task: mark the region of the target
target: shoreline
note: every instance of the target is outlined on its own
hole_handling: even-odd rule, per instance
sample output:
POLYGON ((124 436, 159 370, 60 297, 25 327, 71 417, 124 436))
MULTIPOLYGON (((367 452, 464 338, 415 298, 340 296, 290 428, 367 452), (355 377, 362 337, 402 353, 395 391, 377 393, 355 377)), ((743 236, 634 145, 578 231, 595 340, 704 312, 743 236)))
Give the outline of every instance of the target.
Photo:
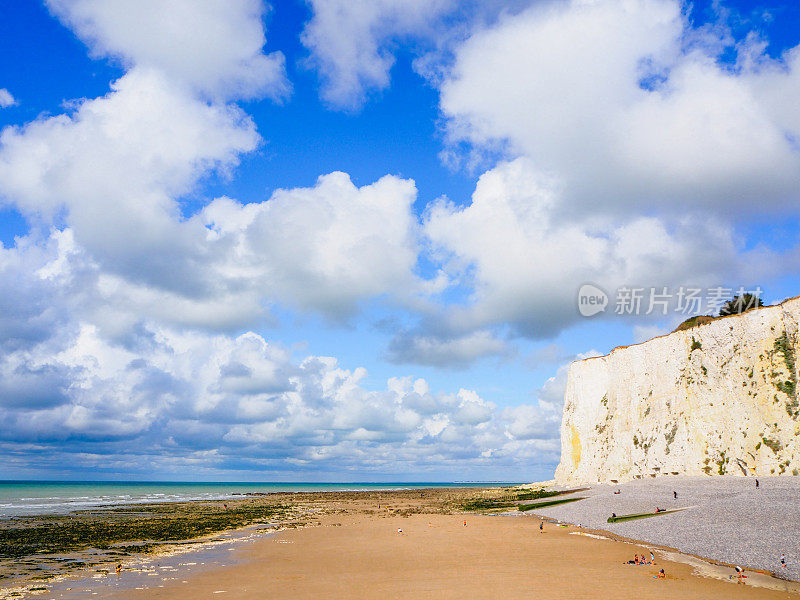
POLYGON ((17 584, 11 587, 0 588, 0 600, 32 598, 46 594, 50 598, 76 598, 94 594, 105 597, 122 589, 145 589, 151 576, 162 581, 178 579, 183 580, 208 568, 233 566, 236 562, 230 560, 233 551, 238 551, 255 541, 290 529, 285 527, 262 527, 250 525, 238 529, 221 532, 205 538, 167 544, 157 553, 131 555, 121 561, 122 573, 115 573, 115 562, 100 563, 84 569, 60 575, 38 583, 17 584))
POLYGON ((419 489, 471 489, 495 487, 501 488, 521 485, 514 482, 394 482, 253 483, 241 482, 92 482, 0 480, 0 524, 10 519, 68 515, 79 512, 111 510, 125 507, 146 506, 156 504, 178 504, 190 502, 226 502, 244 498, 277 494, 299 494, 337 492, 405 491, 419 489))
POLYGON ((246 539, 256 531, 264 535, 305 524, 306 512, 286 503, 283 494, 276 498, 209 501, 205 500, 135 505, 123 504, 101 510, 83 510, 64 515, 37 515, 7 519, 0 523, 0 600, 29 596, 33 588, 60 586, 69 581, 95 579, 113 572, 116 565, 121 564, 127 569, 137 569, 141 564, 194 552, 201 552, 218 545, 246 539), (106 537, 97 530, 108 532, 106 537))

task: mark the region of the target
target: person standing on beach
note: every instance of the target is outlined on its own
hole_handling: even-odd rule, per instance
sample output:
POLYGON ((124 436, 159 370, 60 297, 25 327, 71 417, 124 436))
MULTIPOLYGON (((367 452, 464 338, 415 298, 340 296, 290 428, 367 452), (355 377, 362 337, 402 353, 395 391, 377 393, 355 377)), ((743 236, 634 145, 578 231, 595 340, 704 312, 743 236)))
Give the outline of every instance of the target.
POLYGON ((784 553, 781 553, 780 560, 780 561, 782 568, 786 568, 786 564, 785 557, 784 553))
POLYGON ((674 489, 673 493, 674 499, 677 499, 677 493, 674 489))
POLYGON ((540 521, 540 523, 539 527, 540 533, 543 533, 543 521, 540 521))
POLYGON ((755 482, 755 486, 758 490, 759 486, 759 481, 756 477, 755 482))

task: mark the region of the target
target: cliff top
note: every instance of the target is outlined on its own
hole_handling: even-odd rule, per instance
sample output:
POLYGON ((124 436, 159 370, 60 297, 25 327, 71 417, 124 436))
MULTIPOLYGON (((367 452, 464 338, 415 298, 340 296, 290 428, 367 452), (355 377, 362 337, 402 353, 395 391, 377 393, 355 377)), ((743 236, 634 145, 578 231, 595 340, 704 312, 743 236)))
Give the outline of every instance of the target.
POLYGON ((722 321, 726 319, 736 319, 757 313, 759 311, 775 309, 781 307, 789 302, 800 299, 800 295, 787 298, 776 304, 752 308, 741 313, 715 317, 710 315, 697 315, 686 320, 673 331, 633 344, 617 346, 604 355, 586 358, 576 362, 581 362, 604 358, 608 357, 618 351, 646 344, 654 340, 668 337, 677 333, 695 328, 722 321))

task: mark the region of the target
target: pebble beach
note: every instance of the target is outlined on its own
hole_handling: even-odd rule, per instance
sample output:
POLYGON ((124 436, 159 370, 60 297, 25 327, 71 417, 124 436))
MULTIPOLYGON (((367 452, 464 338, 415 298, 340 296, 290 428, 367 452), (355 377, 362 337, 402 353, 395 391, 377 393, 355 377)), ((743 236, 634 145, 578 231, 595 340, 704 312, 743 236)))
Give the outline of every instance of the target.
POLYGON ((577 502, 539 509, 536 513, 547 517, 606 531, 628 538, 677 549, 683 552, 726 563, 771 572, 782 578, 800 580, 800 477, 767 477, 759 479, 760 486, 756 489, 753 477, 694 477, 672 476, 607 485, 596 485, 574 494, 585 499, 577 502), (608 516, 653 512, 658 508, 669 510, 681 510, 648 518, 616 523, 607 523, 608 516), (781 552, 785 554, 788 565, 784 569, 780 563, 781 552))

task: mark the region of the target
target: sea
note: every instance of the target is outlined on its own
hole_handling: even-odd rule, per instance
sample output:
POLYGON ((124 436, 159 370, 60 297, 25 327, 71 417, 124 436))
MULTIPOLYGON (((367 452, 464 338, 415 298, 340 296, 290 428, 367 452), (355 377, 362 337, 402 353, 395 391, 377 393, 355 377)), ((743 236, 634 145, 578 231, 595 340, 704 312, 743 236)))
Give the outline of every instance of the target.
POLYGON ((24 516, 50 514, 67 514, 76 510, 97 509, 124 504, 137 504, 199 500, 222 500, 249 493, 390 490, 436 488, 460 488, 515 485, 509 482, 426 482, 314 483, 213 482, 146 482, 70 481, 28 481, 0 480, 0 519, 24 516))

